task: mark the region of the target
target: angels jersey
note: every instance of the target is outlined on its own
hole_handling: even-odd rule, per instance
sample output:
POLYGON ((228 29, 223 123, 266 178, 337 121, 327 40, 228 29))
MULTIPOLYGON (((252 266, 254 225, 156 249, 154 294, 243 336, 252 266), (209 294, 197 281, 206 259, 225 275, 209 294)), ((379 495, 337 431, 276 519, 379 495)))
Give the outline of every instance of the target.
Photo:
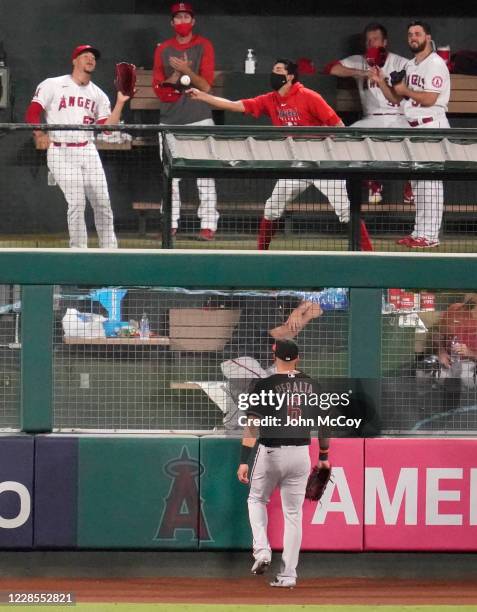
MULTIPOLYGON (((111 113, 110 101, 105 93, 91 81, 86 85, 78 85, 70 74, 58 77, 45 79, 38 87, 32 101, 40 104, 44 110, 47 124, 59 124, 90 125, 109 117, 111 113)), ((50 131, 49 136, 52 141, 63 142, 84 142, 94 140, 94 132, 70 131, 50 131)))
POLYGON ((406 79, 408 88, 415 91, 420 91, 435 92, 439 94, 434 105, 430 107, 425 107, 421 106, 411 99, 403 101, 404 114, 408 120, 414 120, 425 117, 432 117, 436 119, 443 118, 447 110, 450 94, 450 73, 444 60, 434 52, 433 52, 417 65, 415 58, 409 61, 406 67, 406 79))
MULTIPOLYGON (((376 114, 403 114, 403 110, 402 105, 396 105, 387 100, 377 84, 367 79, 356 77, 363 113, 364 116, 376 114)), ((409 60, 403 57, 393 53, 388 53, 385 64, 382 69, 387 79, 392 71, 399 71, 405 68, 409 60)), ((369 66, 364 56, 360 55, 354 55, 339 61, 341 65, 351 69, 368 70, 369 66)))

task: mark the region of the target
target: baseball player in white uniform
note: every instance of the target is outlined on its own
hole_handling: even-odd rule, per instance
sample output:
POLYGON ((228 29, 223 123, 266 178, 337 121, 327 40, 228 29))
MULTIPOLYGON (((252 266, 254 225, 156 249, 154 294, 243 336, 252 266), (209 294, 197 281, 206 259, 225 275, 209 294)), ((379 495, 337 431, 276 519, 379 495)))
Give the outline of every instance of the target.
MULTIPOLYGON (((403 57, 388 51, 388 36, 386 28, 382 24, 373 22, 366 26, 363 33, 365 41, 365 55, 352 55, 332 64, 327 71, 334 76, 347 78, 351 77, 356 79, 363 113, 363 118, 352 124, 352 127, 373 128, 398 128, 409 127, 403 113, 402 104, 395 104, 387 99, 376 82, 371 79, 371 68, 376 65, 380 67, 384 76, 388 79, 391 72, 403 70, 409 60, 403 57)), ((376 181, 369 181, 369 202, 378 203, 382 201, 382 185, 376 181)), ((407 183, 404 190, 404 202, 413 202, 413 194, 409 183, 407 183)))
MULTIPOLYGON (((253 538, 253 550, 254 562, 250 572, 262 575, 271 565, 271 549, 267 534, 267 504, 276 486, 280 489, 284 519, 284 533, 281 569, 270 586, 290 588, 296 586, 297 568, 302 537, 302 510, 306 485, 310 471, 310 457, 309 450, 311 425, 291 425, 289 420, 307 420, 307 408, 312 404, 311 396, 319 393, 317 383, 296 369, 299 358, 299 350, 294 340, 276 340, 274 347, 276 372, 267 378, 259 379, 251 392, 267 399, 257 404, 249 394, 249 407, 243 415, 246 421, 243 433, 240 461, 237 475, 240 482, 251 485, 248 500, 249 517, 253 538), (258 446, 250 476, 248 462, 258 437, 258 446), (286 400, 278 410, 276 400, 285 395, 286 400)), ((329 438, 320 437, 319 466, 329 467, 328 456, 329 438)))
MULTIPOLYGON (((373 78, 389 101, 396 103, 403 103, 404 114, 409 126, 415 128, 437 129, 450 127, 446 115, 450 94, 450 75, 446 63, 433 50, 430 26, 423 21, 414 21, 408 27, 408 44, 415 57, 407 63, 405 78, 390 88, 380 68, 373 68, 373 78)), ((439 235, 444 205, 443 182, 434 180, 411 181, 415 196, 416 212, 415 225, 412 234, 397 241, 398 244, 413 248, 427 248, 439 246, 439 235)))
MULTIPOLYGON (((117 241, 114 230, 112 212, 106 179, 101 160, 94 143, 94 133, 90 131, 70 131, 52 130, 47 133, 37 130, 33 132, 37 148, 47 149, 47 161, 49 170, 65 195, 68 207, 67 218, 71 248, 87 248, 87 230, 84 216, 87 197, 93 209, 95 224, 101 248, 117 248, 117 241)), ((129 97, 118 92, 117 101, 112 113, 109 100, 105 93, 90 80, 101 52, 89 45, 80 45, 74 49, 72 56, 73 69, 72 74, 47 79, 39 84, 26 114, 26 121, 31 124, 40 123, 43 113, 48 124, 90 125, 95 123, 102 124, 118 124, 124 106, 129 97)))

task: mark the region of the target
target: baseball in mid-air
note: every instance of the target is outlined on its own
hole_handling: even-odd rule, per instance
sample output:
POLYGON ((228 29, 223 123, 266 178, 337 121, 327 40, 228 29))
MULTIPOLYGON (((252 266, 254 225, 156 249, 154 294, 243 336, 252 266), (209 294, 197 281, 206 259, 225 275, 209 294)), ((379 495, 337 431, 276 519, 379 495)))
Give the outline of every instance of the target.
POLYGON ((189 76, 187 75, 182 75, 180 79, 180 83, 184 86, 188 86, 191 84, 191 80, 189 76))

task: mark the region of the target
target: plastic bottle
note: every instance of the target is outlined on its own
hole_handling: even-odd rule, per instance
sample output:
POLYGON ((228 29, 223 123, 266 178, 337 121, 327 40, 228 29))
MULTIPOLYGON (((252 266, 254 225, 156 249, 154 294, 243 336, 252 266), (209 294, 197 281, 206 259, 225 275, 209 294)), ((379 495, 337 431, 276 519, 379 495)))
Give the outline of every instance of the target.
POLYGON ((248 49, 248 50, 245 62, 245 74, 255 74, 256 70, 256 57, 253 49, 248 49))
POLYGON ((144 339, 148 339, 150 336, 150 330, 149 321, 148 317, 146 313, 143 313, 143 314, 140 321, 139 328, 139 332, 140 338, 144 339))
POLYGON ((451 371, 453 377, 460 377, 462 370, 462 364, 460 356, 455 348, 458 343, 458 339, 456 335, 452 339, 450 347, 450 353, 451 371))
POLYGON ((348 305, 348 299, 347 290, 343 288, 324 288, 319 294, 319 303, 323 311, 332 310, 343 310, 347 309, 348 305))

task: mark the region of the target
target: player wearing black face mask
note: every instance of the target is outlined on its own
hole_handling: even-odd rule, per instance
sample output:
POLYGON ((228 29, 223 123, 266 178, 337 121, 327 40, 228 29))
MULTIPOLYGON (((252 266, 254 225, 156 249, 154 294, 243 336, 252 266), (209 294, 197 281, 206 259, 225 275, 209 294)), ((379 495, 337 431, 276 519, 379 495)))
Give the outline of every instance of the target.
MULTIPOLYGON (((336 113, 317 92, 307 88, 298 81, 298 72, 296 63, 286 59, 278 59, 274 64, 270 78, 271 92, 249 99, 233 101, 213 96, 195 88, 190 89, 187 93, 192 99, 203 101, 218 109, 246 113, 257 118, 262 115, 269 115, 273 126, 321 126, 344 127, 343 123, 336 113)), ((324 194, 342 223, 349 222, 349 201, 346 188, 346 182, 341 180, 279 179, 270 197, 265 203, 264 217, 261 221, 257 244, 258 250, 267 250, 275 232, 278 220, 282 215, 288 202, 292 202, 298 195, 312 184, 324 194)), ((361 227, 361 250, 373 250, 363 221, 361 227)))
POLYGON ((278 91, 281 87, 287 83, 287 79, 285 75, 272 72, 270 76, 270 83, 271 87, 274 91, 278 91))

